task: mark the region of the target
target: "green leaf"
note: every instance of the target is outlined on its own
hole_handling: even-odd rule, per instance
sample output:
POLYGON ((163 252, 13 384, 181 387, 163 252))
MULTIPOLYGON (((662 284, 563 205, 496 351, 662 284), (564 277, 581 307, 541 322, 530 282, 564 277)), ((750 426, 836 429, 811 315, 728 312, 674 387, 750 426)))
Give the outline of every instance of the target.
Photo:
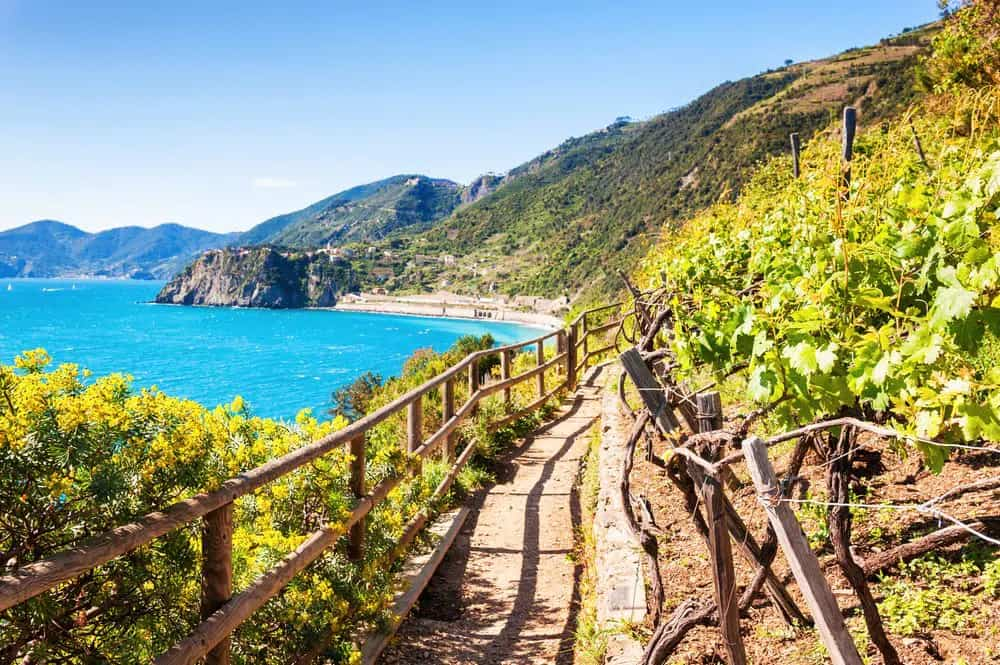
POLYGON ((837 347, 833 344, 829 344, 825 349, 817 351, 815 355, 815 359, 819 370, 824 373, 827 373, 831 371, 836 363, 837 358, 836 351, 837 347))
POLYGON ((807 377, 817 370, 818 362, 816 356, 816 348, 807 341, 803 341, 791 347, 787 347, 783 350, 782 355, 789 360, 791 367, 807 377))
POLYGON ((879 386, 884 385, 890 369, 890 354, 886 353, 880 359, 871 372, 871 380, 874 385, 879 386))
POLYGON ((968 316, 978 294, 959 286, 950 286, 938 289, 934 299, 933 312, 931 319, 932 325, 940 326, 958 318, 968 316))
POLYGON ((917 448, 921 451, 929 469, 936 474, 940 473, 948 457, 948 449, 942 446, 921 442, 917 442, 917 448))
POLYGON ((758 357, 763 356, 766 352, 774 347, 774 342, 768 339, 766 331, 759 331, 754 338, 752 352, 752 357, 758 357))
POLYGON ((873 288, 865 288, 856 290, 852 294, 852 302, 859 306, 887 312, 895 315, 894 300, 893 296, 885 296, 879 289, 873 288))
POLYGON ((774 393, 778 385, 778 378, 775 372, 764 365, 759 365, 754 370, 751 375, 748 385, 748 391, 751 398, 758 402, 763 402, 769 400, 774 393))
POLYGON ((970 401, 966 401, 956 407, 956 412, 962 419, 962 432, 964 439, 968 441, 983 437, 991 441, 1000 441, 1000 420, 994 410, 987 406, 970 401))

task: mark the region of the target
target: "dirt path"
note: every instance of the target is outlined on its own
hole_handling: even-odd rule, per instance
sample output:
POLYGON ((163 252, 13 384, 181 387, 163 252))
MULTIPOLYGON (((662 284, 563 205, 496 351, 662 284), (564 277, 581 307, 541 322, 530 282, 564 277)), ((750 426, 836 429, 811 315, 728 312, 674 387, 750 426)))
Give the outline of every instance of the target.
POLYGON ((553 421, 542 427, 505 460, 501 481, 476 497, 473 513, 413 611, 380 661, 385 664, 414 665, 421 663, 468 664, 547 663, 572 664, 579 573, 572 559, 574 529, 579 517, 578 502, 573 486, 587 443, 586 434, 601 412, 601 372, 591 373, 572 400, 566 400, 553 421))

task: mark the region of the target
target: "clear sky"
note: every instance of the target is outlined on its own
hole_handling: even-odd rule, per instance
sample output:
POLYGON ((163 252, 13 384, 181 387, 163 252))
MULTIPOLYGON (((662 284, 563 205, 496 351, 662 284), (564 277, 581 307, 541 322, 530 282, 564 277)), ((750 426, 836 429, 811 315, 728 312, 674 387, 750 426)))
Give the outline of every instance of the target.
POLYGON ((0 0, 0 230, 48 217, 93 230, 132 224, 144 226, 173 222, 219 231, 243 230, 272 215, 296 209, 345 188, 398 173, 419 173, 466 182, 482 172, 507 170, 568 138, 602 127, 622 114, 642 119, 688 101, 718 83, 780 66, 785 59, 807 60, 865 44, 936 17, 935 0, 873 0, 863 3, 782 1, 652 2, 397 2, 188 2, 0 0))

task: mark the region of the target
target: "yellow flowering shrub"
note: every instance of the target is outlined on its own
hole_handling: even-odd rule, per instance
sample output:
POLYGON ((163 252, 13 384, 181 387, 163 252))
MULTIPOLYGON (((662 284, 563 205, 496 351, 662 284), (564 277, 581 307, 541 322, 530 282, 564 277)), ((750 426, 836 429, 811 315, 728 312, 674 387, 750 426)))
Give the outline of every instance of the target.
MULTIPOLYGON (((322 420, 303 410, 292 424, 253 416, 240 398, 213 409, 148 388, 134 390, 131 377, 118 374, 96 378, 72 363, 51 368, 49 356, 41 349, 25 352, 0 370, 0 575, 47 557, 197 493, 217 488, 222 482, 346 426, 345 417, 322 420)), ((145 663, 188 634, 199 622, 201 526, 198 521, 0 614, 0 661, 145 663)), ((352 639, 382 621, 395 588, 389 556, 408 522, 427 502, 448 469, 442 461, 426 460, 421 476, 398 486, 367 518, 365 559, 349 562, 344 541, 313 563, 233 634, 234 663, 288 662, 291 656, 321 645, 334 662, 354 662, 358 656, 352 639)), ((345 520, 355 500, 349 490, 350 455, 346 445, 236 501, 234 523, 234 591, 239 592, 297 547, 313 531, 345 520)), ((380 384, 367 408, 376 409, 449 367, 471 351, 494 345, 488 337, 465 339, 444 355, 421 350, 407 363, 401 376, 380 384)), ((390 418, 368 432, 366 456, 368 487, 405 472, 405 415, 390 418)), ((441 395, 433 390, 425 400, 425 436, 440 427, 441 395)), ((486 451, 495 451, 497 440, 510 440, 510 431, 488 436, 484 427, 473 426, 466 437, 486 451)), ((515 408, 534 400, 534 381, 515 388, 515 408)), ((515 361, 516 373, 532 367, 534 354, 521 354, 515 361)), ((484 417, 497 415, 497 397, 483 404, 484 417)), ((456 400, 460 405, 468 395, 465 381, 456 383, 456 400)), ((482 362, 480 372, 499 374, 496 360, 482 362)), ((552 369, 549 386, 561 380, 552 369)))

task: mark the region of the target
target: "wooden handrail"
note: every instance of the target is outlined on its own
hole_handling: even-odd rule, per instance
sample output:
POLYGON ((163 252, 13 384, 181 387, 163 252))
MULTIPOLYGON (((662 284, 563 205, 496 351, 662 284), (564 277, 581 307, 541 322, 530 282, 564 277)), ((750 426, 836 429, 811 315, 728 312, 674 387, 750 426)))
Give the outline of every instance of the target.
MULTIPOLYGON (((302 544, 243 591, 228 600, 199 624, 192 633, 154 661, 159 664, 192 663, 225 641, 234 630, 345 533, 352 532, 350 554, 359 559, 364 535, 358 528, 371 510, 383 500, 390 490, 419 471, 419 460, 425 459, 447 441, 462 422, 475 413, 478 403, 487 397, 537 376, 539 397, 524 408, 489 426, 493 431, 539 408, 564 388, 575 385, 576 375, 597 352, 585 353, 581 363, 572 368, 576 347, 589 337, 621 324, 619 320, 588 330, 585 324, 574 345, 559 342, 556 353, 545 361, 543 349, 547 340, 565 335, 569 341, 577 337, 577 327, 589 315, 622 306, 616 303, 582 311, 567 329, 549 331, 531 339, 468 354, 465 358, 379 409, 322 438, 229 479, 216 490, 198 494, 88 540, 68 550, 39 561, 29 563, 0 578, 0 610, 8 609, 56 586, 146 544, 182 526, 231 505, 236 500, 346 444, 355 457, 364 455, 365 433, 405 408, 409 415, 406 446, 413 462, 404 474, 386 479, 367 494, 363 485, 364 459, 352 463, 352 489, 359 498, 345 522, 329 525, 310 534, 302 544), (445 418, 439 429, 421 442, 422 396, 442 385, 443 396, 452 391, 457 375, 468 370, 473 389, 463 405, 445 418), (481 386, 473 366, 479 359, 500 353, 501 358, 534 345, 537 365, 523 373, 481 386), (548 392, 544 392, 544 373, 561 364, 567 365, 566 377, 548 392)), ((456 460, 434 495, 443 495, 474 452, 471 445, 456 460)), ((418 530, 427 520, 427 516, 410 524, 405 535, 412 540, 411 530, 418 530)))

